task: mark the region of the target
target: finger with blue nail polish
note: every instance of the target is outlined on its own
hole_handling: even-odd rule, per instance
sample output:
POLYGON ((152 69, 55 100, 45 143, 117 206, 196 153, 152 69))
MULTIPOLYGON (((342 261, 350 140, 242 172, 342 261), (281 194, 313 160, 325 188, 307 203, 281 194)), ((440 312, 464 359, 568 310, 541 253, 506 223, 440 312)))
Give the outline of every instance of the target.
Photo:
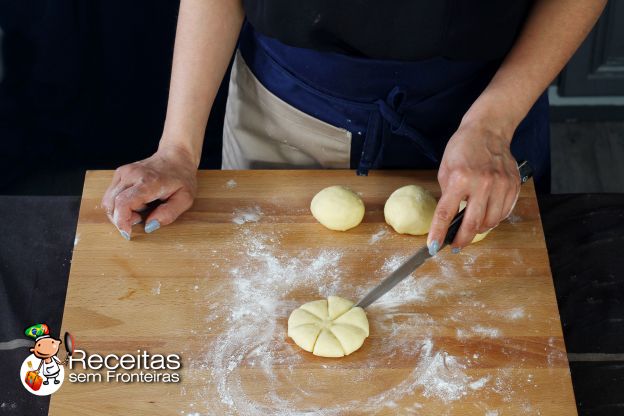
POLYGON ((432 256, 435 256, 439 250, 440 247, 438 241, 434 240, 428 246, 429 250, 429 254, 432 256))
POLYGON ((146 224, 145 229, 144 229, 146 233, 151 233, 159 229, 160 228, 160 224, 158 220, 153 219, 146 224))
POLYGON ((428 245, 430 254, 433 256, 440 250, 442 242, 444 242, 448 231, 449 225, 456 213, 461 199, 461 194, 455 193, 452 188, 446 190, 442 195, 436 207, 428 236, 428 245))
POLYGON ((182 189, 172 194, 166 201, 156 207, 149 215, 146 220, 145 233, 151 233, 162 227, 170 224, 176 220, 180 215, 191 207, 193 203, 194 196, 185 190, 182 189))

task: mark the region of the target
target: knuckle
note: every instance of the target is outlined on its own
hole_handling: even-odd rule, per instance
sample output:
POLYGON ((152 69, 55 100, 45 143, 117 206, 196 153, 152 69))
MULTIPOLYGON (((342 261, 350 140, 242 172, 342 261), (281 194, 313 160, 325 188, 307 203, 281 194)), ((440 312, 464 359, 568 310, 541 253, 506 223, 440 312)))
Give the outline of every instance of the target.
POLYGON ((176 217, 171 211, 170 209, 163 209, 158 213, 158 217, 162 225, 163 224, 169 224, 175 221, 176 217))
POLYGON ((463 187, 462 188, 467 186, 469 182, 469 176, 467 172, 463 170, 456 170, 451 174, 449 178, 449 182, 456 186, 461 187, 463 187))
POLYGON ((136 162, 132 163, 131 163, 124 166, 123 167, 125 170, 125 174, 133 176, 137 174, 138 172, 142 170, 142 169, 141 165, 136 162))
POLYGON ((124 165, 119 167, 115 170, 115 174, 120 175, 118 176, 123 176, 128 173, 129 169, 129 167, 128 165, 124 165))
POLYGON ((158 173, 150 169, 143 172, 141 178, 141 182, 146 183, 152 183, 158 181, 160 176, 158 173))
POLYGON ((485 191, 487 191, 491 190, 495 182, 490 176, 485 176, 481 178, 480 177, 479 184, 481 189, 485 191))
POLYGON ((463 226, 464 226, 466 231, 471 233, 475 233, 480 229, 481 225, 477 220, 471 219, 464 219, 463 226))
POLYGON ((439 182, 445 182, 448 180, 449 176, 448 170, 444 169, 442 169, 438 171, 438 173, 437 177, 439 182))
POLYGON ((193 199, 189 194, 185 192, 180 195, 179 202, 180 210, 186 210, 190 208, 190 207, 193 203, 193 199))
POLYGON ((111 207, 110 200, 110 196, 108 192, 102 197, 101 204, 101 205, 104 209, 109 210, 111 207))
POLYGON ((121 193, 115 196, 115 205, 116 207, 120 207, 125 205, 128 203, 129 199, 127 193, 121 193))
POLYGON ((186 202, 183 209, 185 211, 189 209, 193 206, 194 200, 192 197, 189 197, 189 198, 186 202))
POLYGON ((187 200, 191 202, 193 201, 195 197, 195 193, 194 190, 190 189, 185 189, 182 191, 182 195, 185 200, 187 200))
POLYGON ((493 173, 494 182, 497 183, 504 183, 509 181, 509 176, 502 172, 497 171, 493 173))
POLYGON ((129 190, 128 194, 128 198, 131 199, 141 195, 145 195, 145 194, 149 193, 149 188, 144 184, 138 184, 129 190))
POLYGON ((445 208, 438 208, 438 209, 436 213, 436 217, 441 221, 446 222, 451 220, 453 216, 453 215, 450 210, 449 210, 445 208))

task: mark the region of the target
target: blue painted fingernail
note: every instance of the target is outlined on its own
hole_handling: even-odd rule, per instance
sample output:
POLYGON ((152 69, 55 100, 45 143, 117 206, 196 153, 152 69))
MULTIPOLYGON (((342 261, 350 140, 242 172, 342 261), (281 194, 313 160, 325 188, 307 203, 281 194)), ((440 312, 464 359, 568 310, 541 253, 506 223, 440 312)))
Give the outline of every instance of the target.
POLYGON ((434 240, 430 243, 429 247, 429 253, 431 256, 435 256, 437 253, 439 249, 439 245, 438 241, 434 240))
POLYGON ((147 233, 151 233, 155 231, 160 228, 160 224, 158 220, 151 220, 150 222, 146 224, 145 228, 145 232, 147 233))
POLYGON ((457 247, 453 247, 455 248, 451 248, 453 249, 451 250, 453 254, 457 254, 460 253, 461 249, 462 248, 457 247))
POLYGON ((130 240, 130 236, 127 232, 123 230, 119 230, 121 235, 122 235, 123 238, 129 241, 130 240))

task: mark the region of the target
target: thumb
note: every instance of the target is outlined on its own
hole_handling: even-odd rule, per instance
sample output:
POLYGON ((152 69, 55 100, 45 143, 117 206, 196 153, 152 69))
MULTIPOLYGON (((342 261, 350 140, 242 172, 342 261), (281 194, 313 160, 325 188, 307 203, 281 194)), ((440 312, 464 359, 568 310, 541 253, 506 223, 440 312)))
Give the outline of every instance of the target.
POLYGON ((168 198, 166 202, 162 203, 151 212, 146 219, 145 232, 150 233, 154 232, 162 226, 171 224, 173 222, 184 212, 188 210, 193 205, 193 196, 187 191, 182 189, 177 191, 168 198))

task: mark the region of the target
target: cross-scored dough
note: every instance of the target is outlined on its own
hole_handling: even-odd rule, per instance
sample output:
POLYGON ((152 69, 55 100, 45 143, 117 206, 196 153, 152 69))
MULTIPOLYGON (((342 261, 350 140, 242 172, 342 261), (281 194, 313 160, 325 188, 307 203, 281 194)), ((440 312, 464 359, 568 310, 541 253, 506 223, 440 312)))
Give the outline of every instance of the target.
POLYGON ((369 324, 364 310, 360 307, 353 307, 353 302, 336 296, 329 296, 327 300, 318 300, 306 303, 292 312, 288 320, 288 335, 301 348, 318 356, 327 357, 341 357, 352 353, 361 347, 365 339, 369 334, 369 324))

